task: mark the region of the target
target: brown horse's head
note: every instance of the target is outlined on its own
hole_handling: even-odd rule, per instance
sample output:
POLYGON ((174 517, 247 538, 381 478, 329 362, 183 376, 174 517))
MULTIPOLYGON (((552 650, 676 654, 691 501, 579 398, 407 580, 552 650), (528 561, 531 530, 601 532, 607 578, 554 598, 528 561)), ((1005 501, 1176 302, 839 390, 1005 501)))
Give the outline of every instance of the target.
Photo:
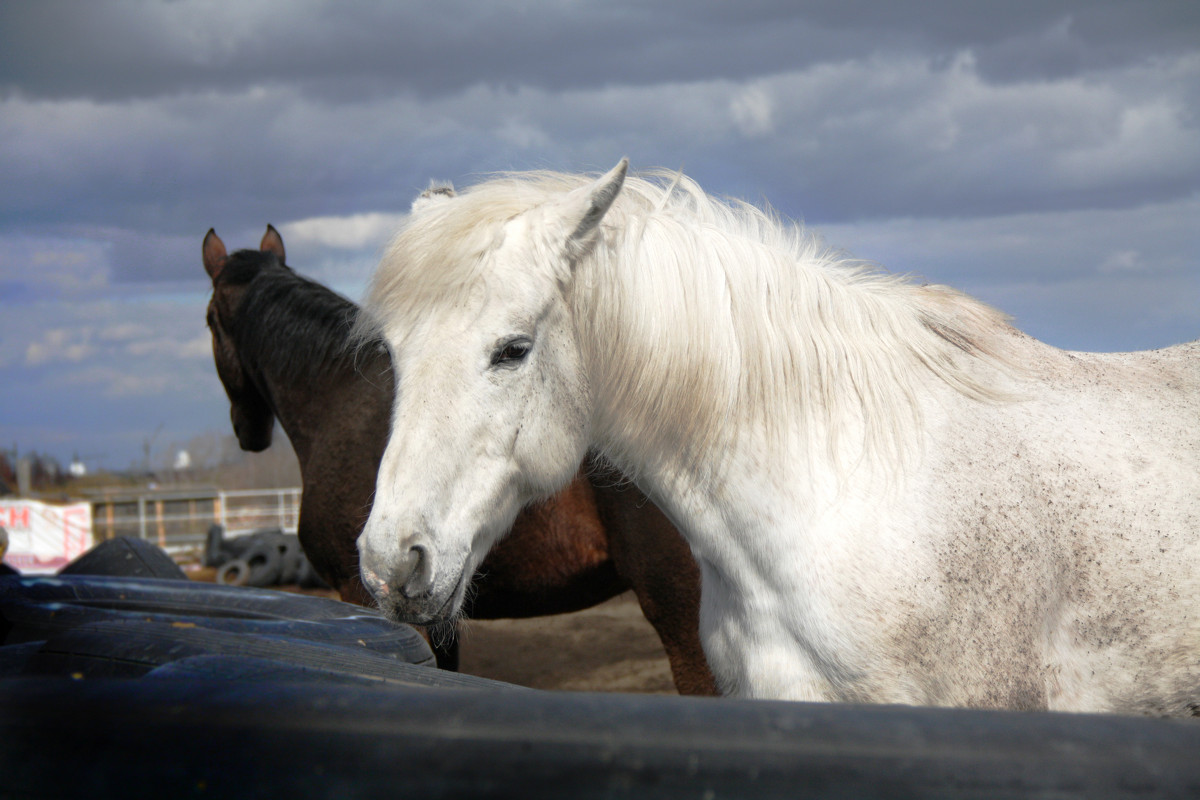
MULTIPOLYGON (((258 453, 271 445, 275 416, 271 405, 251 373, 245 367, 239 355, 234 334, 237 322, 237 312, 248 281, 244 275, 231 276, 226 269, 229 260, 225 245, 211 228, 202 244, 203 264, 213 283, 213 293, 207 311, 207 323, 213 338, 213 351, 216 369, 231 403, 231 419, 240 448, 258 453)), ((282 239, 275 229, 269 225, 260 247, 261 252, 273 254, 282 265, 285 255, 282 239)))

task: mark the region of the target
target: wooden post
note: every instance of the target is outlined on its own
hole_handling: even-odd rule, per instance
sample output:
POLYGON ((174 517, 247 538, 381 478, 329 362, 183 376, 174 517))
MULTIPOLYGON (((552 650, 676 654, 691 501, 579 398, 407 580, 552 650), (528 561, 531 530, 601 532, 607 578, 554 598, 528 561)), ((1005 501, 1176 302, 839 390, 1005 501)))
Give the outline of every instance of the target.
POLYGON ((155 500, 155 508, 158 537, 158 546, 165 549, 166 545, 165 528, 163 516, 163 500, 155 500))

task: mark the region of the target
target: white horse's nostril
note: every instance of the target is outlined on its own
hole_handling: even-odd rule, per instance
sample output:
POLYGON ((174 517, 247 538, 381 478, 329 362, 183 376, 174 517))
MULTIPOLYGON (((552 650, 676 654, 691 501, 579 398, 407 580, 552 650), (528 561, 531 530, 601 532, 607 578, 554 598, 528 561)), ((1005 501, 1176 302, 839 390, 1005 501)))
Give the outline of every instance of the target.
POLYGON ((433 583, 433 576, 432 563, 424 546, 420 545, 415 545, 410 548, 403 561, 397 568, 393 576, 392 583, 397 586, 405 597, 412 598, 428 593, 433 583))
POLYGON ((411 545, 399 555, 385 556, 375 551, 360 540, 360 574, 364 587, 378 600, 402 598, 412 600, 428 595, 434 583, 433 560, 424 544, 411 545))

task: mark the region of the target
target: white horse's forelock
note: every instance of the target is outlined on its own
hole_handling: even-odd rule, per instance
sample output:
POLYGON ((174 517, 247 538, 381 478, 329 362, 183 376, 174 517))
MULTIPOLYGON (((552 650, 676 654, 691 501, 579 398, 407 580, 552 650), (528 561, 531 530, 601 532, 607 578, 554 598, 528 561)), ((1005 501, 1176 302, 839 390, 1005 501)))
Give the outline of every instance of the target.
MULTIPOLYGON (((912 387, 931 373, 955 389, 977 399, 996 400, 1004 396, 994 379, 1013 366, 1005 358, 1000 332, 1008 327, 1003 314, 951 289, 888 274, 829 250, 812 232, 747 203, 710 197, 692 180, 673 170, 629 176, 602 224, 602 239, 576 266, 571 292, 579 339, 595 396, 603 398, 594 425, 609 456, 626 470, 653 454, 690 441, 693 461, 711 460, 734 419, 792 432, 827 454, 844 447, 840 432, 855 429, 854 458, 874 453, 895 455, 904 450, 903 435, 920 422, 912 387)), ((498 245, 504 222, 592 182, 590 176, 547 172, 502 175, 413 214, 386 252, 366 298, 363 331, 376 319, 410 322, 423 310, 478 290, 489 274, 482 267, 487 253, 498 245)))
MULTIPOLYGON (((548 191, 531 180, 523 180, 513 175, 476 185, 460 193, 442 193, 434 203, 419 202, 390 242, 372 279, 362 306, 364 312, 355 328, 355 336, 362 337, 386 331, 384 321, 412 319, 425 309, 455 301, 480 289, 479 283, 487 278, 487 271, 483 269, 483 256, 498 245, 504 223, 546 200, 548 191)), ((565 175, 556 175, 559 192, 584 184, 584 178, 565 175)))

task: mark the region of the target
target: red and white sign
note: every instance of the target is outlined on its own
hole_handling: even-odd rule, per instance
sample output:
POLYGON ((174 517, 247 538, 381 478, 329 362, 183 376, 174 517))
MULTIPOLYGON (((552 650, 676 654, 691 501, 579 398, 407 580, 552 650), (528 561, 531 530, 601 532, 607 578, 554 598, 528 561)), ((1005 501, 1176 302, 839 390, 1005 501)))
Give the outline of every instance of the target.
POLYGON ((0 500, 0 526, 7 530, 9 542, 4 561, 25 575, 53 573, 90 548, 93 543, 91 506, 87 503, 52 505, 30 500, 0 500))

